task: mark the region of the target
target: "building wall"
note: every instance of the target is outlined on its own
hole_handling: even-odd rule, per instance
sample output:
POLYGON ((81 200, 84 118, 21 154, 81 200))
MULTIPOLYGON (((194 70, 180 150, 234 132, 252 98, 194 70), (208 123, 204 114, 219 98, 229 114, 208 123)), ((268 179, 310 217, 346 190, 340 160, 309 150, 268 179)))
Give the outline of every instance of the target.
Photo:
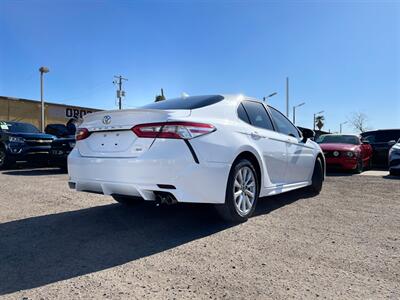
MULTIPOLYGON (((41 105, 39 101, 12 98, 8 97, 0 96, 0 121, 20 121, 30 123, 40 128, 41 112, 41 105)), ((91 112, 100 111, 98 109, 60 104, 50 103, 45 103, 45 125, 55 123, 60 123, 65 124, 71 117, 81 117, 91 112)))

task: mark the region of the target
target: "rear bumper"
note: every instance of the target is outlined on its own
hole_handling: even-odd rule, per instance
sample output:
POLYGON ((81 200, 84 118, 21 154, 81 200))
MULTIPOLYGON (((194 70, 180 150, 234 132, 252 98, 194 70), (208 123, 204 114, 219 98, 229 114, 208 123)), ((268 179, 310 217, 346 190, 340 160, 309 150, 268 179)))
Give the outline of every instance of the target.
POLYGON ((338 169, 349 170, 353 170, 357 168, 357 161, 356 159, 340 158, 326 158, 326 164, 328 169, 338 169))
POLYGON ((133 196, 139 196, 147 200, 155 200, 155 191, 166 191, 172 193, 179 202, 206 203, 224 203, 228 175, 231 165, 224 163, 211 163, 203 162, 197 164, 183 140, 156 141, 151 148, 139 158, 110 158, 82 157, 76 147, 68 157, 68 170, 70 178, 69 184, 77 190, 111 195, 115 194, 133 196), (159 185, 173 185, 175 189, 160 188, 159 185), (169 143, 167 150, 165 143, 169 143))

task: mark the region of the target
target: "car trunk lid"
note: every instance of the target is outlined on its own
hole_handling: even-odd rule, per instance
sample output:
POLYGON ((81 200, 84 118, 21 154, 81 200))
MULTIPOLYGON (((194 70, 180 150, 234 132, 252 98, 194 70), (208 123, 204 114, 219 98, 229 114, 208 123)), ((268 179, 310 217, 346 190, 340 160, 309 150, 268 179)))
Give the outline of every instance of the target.
POLYGON ((139 124, 164 122, 173 119, 190 116, 190 110, 178 110, 174 111, 170 110, 142 109, 131 109, 129 110, 105 111, 95 113, 85 116, 84 121, 80 127, 87 128, 90 133, 88 137, 77 142, 77 148, 82 156, 93 157, 136 157, 140 156, 148 150, 155 139, 149 138, 140 138, 135 135, 131 128, 139 124))

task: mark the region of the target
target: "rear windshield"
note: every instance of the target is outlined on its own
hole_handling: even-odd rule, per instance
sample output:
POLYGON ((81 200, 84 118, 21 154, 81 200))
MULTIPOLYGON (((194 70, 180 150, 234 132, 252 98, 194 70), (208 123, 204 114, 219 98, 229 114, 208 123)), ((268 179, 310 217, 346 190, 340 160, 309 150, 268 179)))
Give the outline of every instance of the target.
POLYGON ((10 122, 6 122, 0 121, 0 130, 5 132, 18 133, 39 133, 40 131, 33 125, 28 123, 10 122))
POLYGON ((195 109, 211 105, 219 102, 225 98, 219 95, 209 95, 207 96, 191 96, 184 98, 177 98, 165 100, 149 104, 141 107, 141 108, 148 109, 173 110, 186 110, 195 109))
POLYGON ((329 143, 333 143, 348 144, 359 145, 360 143, 360 141, 358 137, 357 136, 347 135, 322 135, 317 139, 317 143, 322 144, 329 143))

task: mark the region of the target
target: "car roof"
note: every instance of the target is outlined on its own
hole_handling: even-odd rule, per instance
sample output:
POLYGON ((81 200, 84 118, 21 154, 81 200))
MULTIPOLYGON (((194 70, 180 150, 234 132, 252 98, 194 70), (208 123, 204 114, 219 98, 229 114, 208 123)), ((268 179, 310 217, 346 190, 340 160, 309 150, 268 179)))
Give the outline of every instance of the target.
POLYGON ((385 132, 396 131, 400 131, 400 127, 399 129, 382 129, 367 131, 360 134, 363 135, 372 133, 385 132))

